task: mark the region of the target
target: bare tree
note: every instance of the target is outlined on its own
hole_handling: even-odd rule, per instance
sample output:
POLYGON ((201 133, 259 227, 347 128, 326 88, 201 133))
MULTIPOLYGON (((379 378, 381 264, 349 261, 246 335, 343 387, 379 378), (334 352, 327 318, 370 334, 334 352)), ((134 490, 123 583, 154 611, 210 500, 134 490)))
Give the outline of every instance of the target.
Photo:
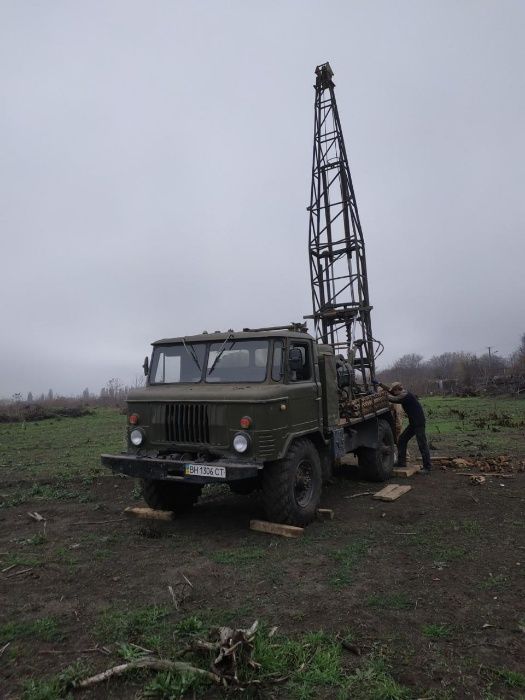
POLYGON ((142 374, 136 374, 134 380, 134 388, 140 388, 144 386, 145 382, 145 376, 142 374))
POLYGON ((517 374, 525 374, 525 332, 521 338, 520 345, 516 351, 511 355, 510 362, 513 372, 517 374))
POLYGON ((423 360, 423 356, 418 354, 413 353, 411 354, 405 354, 395 362, 392 366, 392 370, 403 371, 408 371, 412 372, 416 370, 420 367, 423 360))

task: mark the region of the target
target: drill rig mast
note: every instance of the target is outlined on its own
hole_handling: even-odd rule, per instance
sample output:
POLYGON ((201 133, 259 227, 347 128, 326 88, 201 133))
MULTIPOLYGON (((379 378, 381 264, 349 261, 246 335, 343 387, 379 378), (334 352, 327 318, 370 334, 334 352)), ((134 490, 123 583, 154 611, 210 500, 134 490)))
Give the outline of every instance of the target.
POLYGON ((318 341, 333 346, 335 354, 343 354, 354 371, 353 393, 369 393, 371 389, 370 379, 374 377, 374 340, 372 334, 364 242, 334 90, 333 72, 328 62, 316 67, 314 139, 309 232, 309 249, 313 310, 315 333, 318 341))

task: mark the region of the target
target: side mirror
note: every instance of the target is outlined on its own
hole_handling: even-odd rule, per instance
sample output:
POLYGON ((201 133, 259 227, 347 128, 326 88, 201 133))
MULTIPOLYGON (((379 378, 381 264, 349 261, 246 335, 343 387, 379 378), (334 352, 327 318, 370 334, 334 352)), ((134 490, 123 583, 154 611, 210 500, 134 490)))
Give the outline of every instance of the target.
POLYGON ((303 367, 303 356, 300 348, 290 348, 288 357, 289 367, 291 371, 300 371, 303 367))
POLYGON ((149 359, 147 355, 144 360, 143 367, 145 377, 146 376, 148 376, 149 372, 149 359))

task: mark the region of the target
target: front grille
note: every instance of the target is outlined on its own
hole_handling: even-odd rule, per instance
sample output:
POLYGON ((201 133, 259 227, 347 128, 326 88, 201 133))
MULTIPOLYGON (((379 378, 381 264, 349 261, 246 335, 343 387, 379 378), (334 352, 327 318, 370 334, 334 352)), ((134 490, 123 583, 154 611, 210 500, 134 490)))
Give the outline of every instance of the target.
POLYGON ((275 449, 275 440, 274 435, 272 431, 264 431, 262 430, 258 432, 257 445, 257 452, 260 457, 272 457, 275 449))
POLYGON ((163 422, 165 430, 165 439, 169 442, 194 444, 199 443, 210 443, 209 430, 209 424, 208 407, 206 404, 188 403, 170 403, 163 406, 163 422))

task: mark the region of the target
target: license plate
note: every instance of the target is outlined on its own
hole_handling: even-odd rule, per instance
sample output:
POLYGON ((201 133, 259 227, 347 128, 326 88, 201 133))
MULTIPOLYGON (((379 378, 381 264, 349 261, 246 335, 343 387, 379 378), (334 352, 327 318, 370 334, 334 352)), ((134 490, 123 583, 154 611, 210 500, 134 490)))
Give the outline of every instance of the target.
POLYGON ((226 478, 226 468, 207 465, 193 464, 185 464, 185 476, 197 476, 213 478, 226 478))

